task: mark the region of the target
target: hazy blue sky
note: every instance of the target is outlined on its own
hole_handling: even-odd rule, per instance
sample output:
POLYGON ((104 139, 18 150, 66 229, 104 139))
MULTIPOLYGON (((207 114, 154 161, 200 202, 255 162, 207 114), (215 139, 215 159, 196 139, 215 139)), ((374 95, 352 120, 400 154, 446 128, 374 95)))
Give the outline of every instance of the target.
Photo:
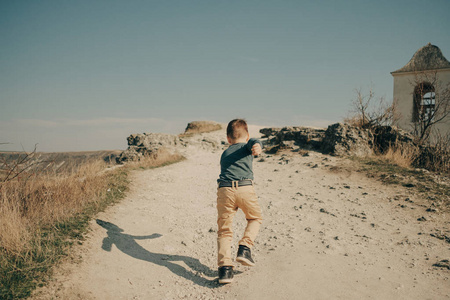
POLYGON ((190 120, 213 120, 224 123, 236 117, 244 117, 253 125, 301 125, 326 126, 346 116, 356 87, 367 91, 372 83, 376 95, 392 100, 393 82, 390 72, 404 66, 418 49, 429 42, 440 47, 445 57, 450 60, 450 1, 382 1, 244 1, 166 1, 14 1, 0 0, 0 142, 11 142, 0 146, 0 150, 32 149, 37 142, 39 151, 65 151, 111 149, 126 149, 126 136, 132 133, 151 132, 181 133, 190 120))

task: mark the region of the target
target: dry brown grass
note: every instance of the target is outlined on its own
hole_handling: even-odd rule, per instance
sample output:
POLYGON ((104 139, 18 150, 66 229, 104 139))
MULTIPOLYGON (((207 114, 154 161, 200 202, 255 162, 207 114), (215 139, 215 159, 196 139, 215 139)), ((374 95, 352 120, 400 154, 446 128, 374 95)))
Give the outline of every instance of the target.
POLYGON ((353 116, 349 116, 343 119, 344 123, 348 124, 351 126, 357 127, 359 128, 363 128, 365 124, 364 123, 362 117, 361 117, 357 115, 351 115, 353 116))
POLYGON ((27 180, 18 179, 1 183, 0 188, 0 248, 10 254, 18 255, 29 250, 32 245, 31 241, 39 237, 38 229, 58 222, 62 222, 83 210, 87 203, 95 203, 107 189, 106 175, 97 175, 106 167, 101 161, 81 166, 77 172, 61 174, 42 174, 38 173, 30 174, 23 174, 27 180))
MULTIPOLYGON (((35 173, 23 172, 20 177, 13 180, 0 183, 0 248, 11 254, 18 254, 28 250, 32 246, 30 241, 39 237, 35 229, 62 222, 83 211, 87 204, 93 204, 101 198, 103 194, 108 192, 107 173, 103 172, 107 164, 101 161, 97 161, 84 164, 64 173, 52 173, 48 172, 42 173, 35 173)), ((152 168, 176 161, 180 161, 183 157, 178 154, 173 154, 165 150, 161 150, 156 153, 149 155, 137 162, 130 163, 130 167, 137 168, 152 168)))
POLYGON ((177 153, 173 153, 163 147, 156 152, 145 156, 138 161, 134 161, 127 164, 131 167, 145 169, 158 167, 162 166, 183 160, 185 158, 181 154, 177 153))
POLYGON ((450 134, 442 135, 437 132, 434 137, 435 137, 433 142, 421 148, 420 156, 418 155, 414 165, 425 169, 443 174, 450 175, 450 134))
POLYGON ((450 135, 444 136, 437 135, 433 143, 415 145, 411 144, 402 144, 390 146, 388 150, 379 157, 386 160, 401 167, 410 168, 410 167, 421 168, 434 172, 446 175, 450 175, 450 135))
POLYGON ((103 160, 91 161, 65 169, 37 168, 28 168, 34 155, 28 155, 29 159, 21 163, 12 164, 8 163, 0 164, 1 174, 13 174, 9 177, 4 175, 0 176, 0 299, 15 299, 29 296, 30 292, 51 273, 51 269, 67 252, 74 240, 81 242, 89 221, 96 214, 123 197, 128 184, 127 177, 129 168, 152 168, 176 162, 184 158, 180 155, 163 150, 146 157, 140 161, 121 168, 116 168, 109 172, 105 172, 106 165, 103 160))
POLYGON ((395 145, 390 147, 389 147, 387 151, 381 155, 381 157, 391 163, 399 166, 405 168, 409 168, 413 166, 413 164, 417 157, 419 150, 417 147, 410 145, 395 145))
POLYGON ((119 189, 126 190, 126 175, 123 171, 109 172, 100 172, 105 168, 105 164, 101 161, 80 165, 75 172, 39 172, 34 169, 23 170, 21 165, 13 171, 20 174, 9 181, 4 176, 0 182, 0 298, 11 299, 27 297, 37 284, 49 276, 51 269, 67 252, 74 240, 80 240, 87 227, 89 219, 96 213, 122 197, 119 189))

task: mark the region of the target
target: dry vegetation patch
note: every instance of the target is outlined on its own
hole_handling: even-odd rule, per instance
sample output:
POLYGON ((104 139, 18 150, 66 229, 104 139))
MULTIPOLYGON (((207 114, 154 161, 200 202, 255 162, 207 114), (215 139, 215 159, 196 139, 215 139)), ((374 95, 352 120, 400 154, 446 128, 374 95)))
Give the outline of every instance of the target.
POLYGON ((147 169, 151 168, 160 167, 179 162, 185 159, 182 155, 178 153, 174 153, 164 148, 159 149, 159 150, 145 156, 139 160, 130 162, 128 163, 128 167, 143 169, 147 169))
POLYGON ((105 173, 106 163, 102 160, 86 162, 73 168, 67 169, 63 172, 53 172, 48 168, 31 168, 33 155, 27 155, 28 159, 5 162, 0 166, 2 170, 0 181, 0 299, 11 299, 27 297, 36 286, 45 284, 51 274, 52 267, 68 254, 71 244, 82 244, 89 222, 98 212, 123 198, 128 185, 127 177, 130 169, 143 168, 152 168, 169 164, 182 160, 183 156, 160 151, 140 161, 121 168, 117 168, 105 173))
POLYGON ((400 150, 387 151, 386 155, 367 157, 363 158, 359 157, 352 157, 351 159, 359 164, 356 167, 358 171, 366 173, 370 177, 377 178, 387 184, 394 184, 401 185, 410 189, 412 193, 418 193, 425 199, 429 200, 431 205, 438 207, 446 211, 450 209, 450 177, 434 173, 424 169, 416 169, 407 164, 411 161, 408 157, 404 157, 400 150))

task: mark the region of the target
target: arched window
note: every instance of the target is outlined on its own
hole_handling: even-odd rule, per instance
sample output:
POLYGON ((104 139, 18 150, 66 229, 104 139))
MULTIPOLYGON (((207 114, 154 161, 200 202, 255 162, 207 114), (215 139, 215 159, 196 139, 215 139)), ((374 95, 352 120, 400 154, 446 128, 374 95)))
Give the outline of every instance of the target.
POLYGON ((415 88, 414 93, 414 97, 413 102, 414 100, 413 113, 413 122, 426 122, 433 119, 435 111, 435 94, 433 85, 426 82, 418 84, 415 88))
POLYGON ((421 103, 421 108, 423 116, 423 121, 426 121, 431 120, 434 118, 435 108, 435 93, 433 92, 427 92, 427 93, 423 95, 421 103))

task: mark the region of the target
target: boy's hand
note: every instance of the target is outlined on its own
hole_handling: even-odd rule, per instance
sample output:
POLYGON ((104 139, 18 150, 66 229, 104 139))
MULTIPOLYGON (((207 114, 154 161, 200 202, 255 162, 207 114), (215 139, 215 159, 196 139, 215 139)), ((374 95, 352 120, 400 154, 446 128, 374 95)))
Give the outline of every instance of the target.
POLYGON ((253 156, 257 156, 257 155, 261 154, 262 150, 261 145, 259 143, 255 143, 252 147, 251 149, 252 153, 253 156))

